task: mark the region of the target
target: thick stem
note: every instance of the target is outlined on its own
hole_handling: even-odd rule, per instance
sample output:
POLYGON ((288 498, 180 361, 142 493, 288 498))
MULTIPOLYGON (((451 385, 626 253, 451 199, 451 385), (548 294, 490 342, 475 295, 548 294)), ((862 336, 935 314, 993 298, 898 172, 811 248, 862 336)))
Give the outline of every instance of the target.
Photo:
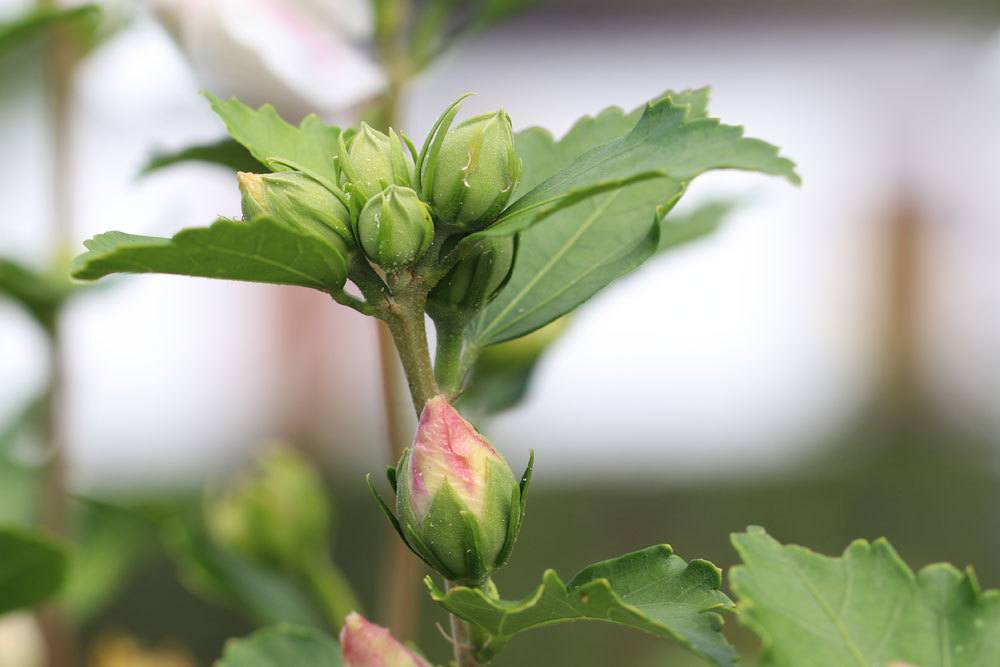
POLYGON ((436 327, 437 341, 435 363, 435 373, 437 382, 442 392, 450 396, 455 396, 460 392, 462 383, 464 379, 464 371, 462 362, 464 341, 464 335, 462 326, 452 326, 446 322, 439 322, 436 327))
POLYGON ((393 338, 406 378, 415 412, 418 416, 425 403, 439 392, 435 377, 428 346, 424 312, 426 296, 418 292, 407 295, 401 295, 394 302, 385 319, 393 338))

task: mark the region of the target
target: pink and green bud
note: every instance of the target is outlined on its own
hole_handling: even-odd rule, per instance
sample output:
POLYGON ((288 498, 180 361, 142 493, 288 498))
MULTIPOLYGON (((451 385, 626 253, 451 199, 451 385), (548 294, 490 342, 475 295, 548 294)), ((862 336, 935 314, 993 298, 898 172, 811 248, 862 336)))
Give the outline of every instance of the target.
POLYGON ((355 612, 347 616, 339 637, 342 656, 345 667, 430 667, 430 664, 413 651, 395 639, 387 629, 374 624, 355 612))
POLYGON ((397 518, 382 504, 394 524, 411 549, 429 565, 451 581, 472 585, 481 585, 493 571, 506 563, 520 528, 530 467, 518 485, 507 462, 474 427, 461 417, 445 396, 436 396, 425 404, 413 445, 404 452, 396 470, 389 473, 397 495, 397 518))

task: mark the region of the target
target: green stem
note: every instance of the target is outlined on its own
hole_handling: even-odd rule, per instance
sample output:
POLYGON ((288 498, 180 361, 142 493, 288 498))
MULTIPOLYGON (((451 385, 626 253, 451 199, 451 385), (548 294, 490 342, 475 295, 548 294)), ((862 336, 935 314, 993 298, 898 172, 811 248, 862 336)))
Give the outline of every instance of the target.
MULTIPOLYGON (((484 665, 476 657, 471 628, 469 623, 450 613, 449 617, 455 667, 480 667, 484 665)), ((450 590, 457 585, 449 581, 446 584, 446 590, 450 590)))
POLYGON ((464 334, 463 327, 444 322, 437 322, 437 348, 435 360, 435 373, 437 382, 442 392, 450 396, 456 396, 460 391, 464 380, 463 359, 464 334))
POLYGON ((391 333, 405 373, 415 412, 418 416, 427 400, 440 393, 435 378, 428 345, 424 313, 426 295, 419 291, 397 296, 390 304, 384 319, 391 333))
POLYGON ((339 632, 347 615, 353 611, 362 612, 363 610, 354 592, 342 571, 331 563, 325 557, 321 557, 306 565, 304 575, 316 598, 326 614, 328 622, 335 633, 339 632))

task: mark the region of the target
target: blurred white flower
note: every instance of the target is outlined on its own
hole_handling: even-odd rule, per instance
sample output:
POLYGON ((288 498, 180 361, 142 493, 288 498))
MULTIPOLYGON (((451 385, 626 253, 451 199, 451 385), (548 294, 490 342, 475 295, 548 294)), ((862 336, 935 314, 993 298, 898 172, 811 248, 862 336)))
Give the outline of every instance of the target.
POLYGON ((385 75, 365 50, 372 37, 373 20, 369 0, 152 0, 157 14, 191 63, 200 85, 217 95, 225 97, 234 95, 252 107, 271 102, 288 120, 297 120, 310 112, 326 115, 349 108, 377 94, 385 84, 385 75))
POLYGON ((43 667, 46 663, 46 652, 41 631, 36 620, 31 613, 22 612, 5 615, 0 618, 0 667, 43 667))

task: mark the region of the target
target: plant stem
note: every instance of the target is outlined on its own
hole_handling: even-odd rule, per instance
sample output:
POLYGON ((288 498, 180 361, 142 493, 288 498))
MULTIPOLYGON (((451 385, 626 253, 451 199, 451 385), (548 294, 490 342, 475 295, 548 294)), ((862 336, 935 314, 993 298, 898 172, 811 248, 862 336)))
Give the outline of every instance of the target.
POLYGON ((306 565, 304 575, 316 598, 324 610, 331 628, 337 633, 342 628, 345 617, 352 611, 362 612, 363 610, 343 572, 323 556, 306 565))
POLYGON ((415 413, 419 415, 425 403, 439 392, 435 377, 428 346, 424 312, 426 295, 417 291, 400 293, 393 301, 385 318, 386 323, 392 335, 408 384, 415 413))
POLYGON ((441 391, 450 396, 458 395, 464 378, 464 374, 462 361, 464 340, 464 334, 462 326, 453 326, 449 323, 441 321, 436 326, 437 340, 437 348, 435 360, 435 369, 436 379, 441 391))
MULTIPOLYGON (((51 140, 50 171, 52 239, 58 255, 70 241, 72 229, 72 157, 71 153, 72 85, 77 49, 71 32, 55 25, 46 37, 45 65, 49 99, 51 140)), ((44 430, 48 457, 42 475, 41 523, 45 530, 58 537, 68 538, 70 502, 67 487, 67 469, 62 418, 62 394, 65 367, 59 313, 55 313, 47 330, 49 349, 49 382, 44 400, 44 430)), ((50 605, 41 612, 40 621, 47 648, 49 667, 69 667, 74 663, 75 635, 72 625, 62 609, 50 605)), ((35 5, 41 9, 53 9, 58 4, 53 0, 38 0, 35 5)))
MULTIPOLYGON (((470 626, 467 622, 450 613, 450 627, 454 652, 454 662, 456 667, 478 667, 482 665, 475 656, 470 626)), ((451 582, 446 582, 446 589, 450 590, 456 585, 451 582)))

